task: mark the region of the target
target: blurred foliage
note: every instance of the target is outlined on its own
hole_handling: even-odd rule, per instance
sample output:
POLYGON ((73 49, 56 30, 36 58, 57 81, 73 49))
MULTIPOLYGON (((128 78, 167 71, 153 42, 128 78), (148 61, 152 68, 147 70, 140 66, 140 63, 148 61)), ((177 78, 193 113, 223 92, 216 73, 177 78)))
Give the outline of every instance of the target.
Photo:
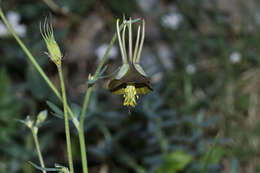
MULTIPOLYGON (((154 91, 138 100, 138 106, 128 114, 128 110, 122 107, 122 98, 112 95, 105 89, 106 85, 104 81, 98 81, 90 101, 85 128, 90 172, 118 172, 122 173, 133 172, 141 173, 148 172, 171 172, 202 173, 205 159, 213 144, 216 134, 220 136, 208 159, 207 172, 255 173, 259 172, 260 144, 259 113, 259 69, 260 39, 259 2, 255 0, 237 3, 232 1, 178 0, 170 1, 142 0, 134 1, 122 0, 76 1, 70 0, 54 1, 60 9, 54 11, 42 1, 22 0, 2 0, 2 6, 5 12, 14 11, 21 15, 21 23, 27 26, 27 35, 23 39, 53 82, 58 85, 57 73, 53 65, 44 54, 45 48, 39 32, 39 22, 44 20, 45 16, 52 13, 56 37, 64 53, 64 69, 68 94, 68 101, 76 115, 80 114, 87 76, 94 71, 98 61, 95 52, 100 45, 109 42, 115 30, 115 17, 131 16, 145 18, 147 23, 147 31, 143 54, 143 65, 153 80, 154 91), (61 9, 66 9, 68 13, 63 13, 61 9)), ((63 116, 62 105, 52 93, 38 73, 28 61, 17 43, 10 37, 1 38, 0 44, 0 172, 36 172, 26 161, 30 160, 38 164, 32 140, 26 130, 14 120, 24 119, 27 114, 34 115, 41 110, 48 108, 53 117, 49 116, 39 135, 46 166, 51 167, 56 163, 66 164, 66 150, 63 121, 59 119, 63 116)), ((81 169, 79 149, 75 128, 72 135, 73 151, 77 173, 81 169)), ((120 59, 118 55, 116 60, 111 58, 108 62, 108 73, 117 68, 120 59)))
POLYGON ((134 10, 135 6, 135 1, 121 0, 111 0, 107 2, 111 9, 115 11, 118 15, 119 16, 125 15, 129 16, 134 10))
POLYGON ((10 136, 14 135, 16 131, 17 123, 15 120, 18 119, 19 115, 19 110, 21 105, 14 99, 14 95, 11 91, 10 84, 10 80, 6 73, 5 69, 0 69, 0 82, 1 80, 0 87, 0 125, 1 123, 0 130, 0 141, 3 142, 10 142, 10 136))
POLYGON ((21 154, 20 152, 21 146, 17 145, 15 141, 15 137, 17 133, 18 124, 17 121, 19 118, 19 111, 21 107, 21 104, 16 100, 11 87, 10 80, 6 72, 2 67, 0 70, 0 109, 0 141, 1 143, 0 147, 1 161, 2 163, 0 167, 1 173, 2 171, 4 172, 8 170, 13 172, 17 171, 20 167, 19 165, 21 164, 19 160, 20 159, 17 154, 21 154), (12 146, 15 147, 9 150, 8 146, 12 146), (11 159, 12 155, 13 156, 18 158, 12 159, 11 159), (16 152, 13 153, 9 152, 12 150, 16 152))
POLYGON ((156 172, 159 173, 175 173, 184 169, 187 165, 192 159, 193 158, 189 155, 184 153, 185 152, 179 151, 174 151, 176 152, 169 153, 165 158, 165 160, 163 164, 158 168, 156 172))

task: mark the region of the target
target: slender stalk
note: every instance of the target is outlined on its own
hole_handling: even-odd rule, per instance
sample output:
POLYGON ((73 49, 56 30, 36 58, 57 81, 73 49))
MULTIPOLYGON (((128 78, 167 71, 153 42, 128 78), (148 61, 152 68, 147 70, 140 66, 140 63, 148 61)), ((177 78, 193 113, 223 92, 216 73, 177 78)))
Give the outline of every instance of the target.
MULTIPOLYGON (((84 99, 83 106, 80 118, 79 131, 78 130, 79 134, 80 144, 82 165, 83 169, 83 173, 88 173, 87 159, 86 152, 85 144, 84 129, 84 122, 87 109, 93 86, 90 86, 87 91, 84 99)), ((95 80, 98 76, 106 60, 109 53, 114 43, 117 38, 117 33, 115 33, 108 47, 102 60, 97 68, 97 69, 93 77, 94 77, 95 80)), ((121 24, 118 31, 120 32, 123 28, 125 24, 121 24)))
MULTIPOLYGON (((45 166, 41 152, 39 143, 38 138, 37 132, 32 129, 34 128, 31 128, 31 130, 35 144, 37 150, 38 158, 39 158, 40 164, 42 168, 45 168, 45 166)), ((46 173, 46 171, 44 170, 41 172, 46 173)))
MULTIPOLYGON (((37 62, 31 53, 21 40, 17 35, 6 19, 5 15, 3 13, 1 7, 0 10, 0 16, 3 21, 7 27, 10 32, 21 47, 29 59, 40 74, 57 97, 62 101, 62 98, 59 92, 52 82, 50 80, 42 69, 37 62)), ((78 125, 79 123, 75 116, 69 107, 67 105, 68 111, 76 128, 78 129, 78 125)))
POLYGON ((92 87, 90 87, 87 92, 85 96, 84 102, 82 110, 82 113, 80 118, 79 133, 80 146, 81 154, 82 161, 83 173, 88 173, 87 157, 86 152, 85 142, 84 131, 84 121, 87 108, 90 97, 92 91, 92 87))
POLYGON ((71 146, 70 132, 69 125, 69 121, 67 109, 67 104, 66 93, 64 81, 62 70, 62 66, 61 65, 57 66, 57 67, 59 74, 59 76, 60 80, 62 93, 63 101, 64 114, 65 128, 66 139, 67 147, 68 156, 70 171, 70 173, 74 173, 73 162, 71 146))

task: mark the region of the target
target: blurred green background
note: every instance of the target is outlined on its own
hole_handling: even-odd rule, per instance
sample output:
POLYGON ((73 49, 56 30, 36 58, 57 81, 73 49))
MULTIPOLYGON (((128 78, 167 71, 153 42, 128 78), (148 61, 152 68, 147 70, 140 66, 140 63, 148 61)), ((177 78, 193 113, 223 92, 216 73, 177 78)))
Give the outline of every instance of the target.
MULTIPOLYGON (((93 74, 107 47, 115 31, 116 18, 130 17, 135 18, 144 18, 146 22, 146 34, 141 63, 151 79, 154 91, 140 98, 136 107, 130 114, 122 104, 124 98, 110 94, 107 89, 107 80, 99 81, 96 85, 90 101, 85 127, 89 169, 90 173, 197 173, 204 171, 210 173, 260 173, 260 102, 259 98, 260 94, 260 2, 255 0, 127 0, 26 0, 2 0, 1 6, 11 24, 31 51, 45 71, 59 89, 58 74, 54 65, 44 53, 46 48, 39 31, 39 23, 51 14, 56 38, 64 54, 64 72, 69 104, 75 112, 80 110, 86 88, 86 83, 89 72, 93 74), (218 141, 214 144, 214 140, 219 133, 218 141)), ((35 118, 38 112, 44 109, 49 111, 48 121, 39 131, 40 144, 47 167, 53 167, 54 163, 67 165, 65 137, 63 120, 54 116, 52 103, 62 110, 61 104, 26 57, 24 53, 14 39, 10 36, 1 22, 0 27, 0 172, 21 173, 31 173, 38 172, 27 161, 39 163, 30 131, 16 120, 25 118, 29 114, 35 118)), ((107 75, 111 73, 122 63, 117 42, 109 55, 107 75)), ((74 162, 77 172, 81 172, 80 150, 76 131, 71 124, 74 162)), ((138 24, 132 26, 136 29, 138 24)))

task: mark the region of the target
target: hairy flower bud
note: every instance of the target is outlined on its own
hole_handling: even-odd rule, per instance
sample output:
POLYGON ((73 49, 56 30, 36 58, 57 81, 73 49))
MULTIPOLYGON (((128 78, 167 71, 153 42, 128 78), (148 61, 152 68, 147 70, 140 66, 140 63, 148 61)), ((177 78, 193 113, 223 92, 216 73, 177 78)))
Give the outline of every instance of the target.
POLYGON ((43 25, 40 25, 40 31, 43 38, 46 44, 48 51, 48 53, 46 53, 57 66, 61 65, 61 61, 63 56, 60 50, 59 46, 56 41, 54 36, 53 29, 52 25, 49 23, 47 17, 43 25))

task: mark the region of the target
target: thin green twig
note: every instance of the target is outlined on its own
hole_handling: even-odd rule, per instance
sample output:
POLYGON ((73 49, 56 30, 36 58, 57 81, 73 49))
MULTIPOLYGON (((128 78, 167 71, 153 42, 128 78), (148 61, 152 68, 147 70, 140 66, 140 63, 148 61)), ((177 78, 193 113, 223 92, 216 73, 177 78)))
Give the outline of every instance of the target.
POLYGON ((67 104, 66 93, 64 81, 62 70, 62 66, 60 65, 57 66, 57 67, 59 74, 60 81, 62 93, 63 101, 64 113, 65 129, 66 139, 67 147, 68 157, 69 163, 70 173, 74 173, 73 162, 72 153, 71 144, 70 133, 69 124, 69 120, 67 110, 67 104))
MULTIPOLYGON (((83 173, 88 173, 88 168, 87 159, 85 143, 84 128, 84 119, 82 118, 86 118, 85 117, 81 115, 80 120, 79 131, 79 135, 81 155, 82 161, 83 173)), ((87 94, 85 95, 85 99, 88 104, 90 96, 92 88, 91 86, 88 90, 87 94)), ((86 111, 87 107, 86 109, 87 104, 86 104, 84 105, 83 106, 83 110, 84 108, 86 111), (85 105, 85 108, 84 107, 85 105)))
MULTIPOLYGON (((39 143, 38 138, 37 132, 33 130, 35 129, 31 128, 31 130, 35 144, 37 151, 38 156, 40 163, 41 167, 44 168, 45 168, 45 166, 41 152, 39 143)), ((41 172, 46 173, 46 171, 44 170, 41 172)))

